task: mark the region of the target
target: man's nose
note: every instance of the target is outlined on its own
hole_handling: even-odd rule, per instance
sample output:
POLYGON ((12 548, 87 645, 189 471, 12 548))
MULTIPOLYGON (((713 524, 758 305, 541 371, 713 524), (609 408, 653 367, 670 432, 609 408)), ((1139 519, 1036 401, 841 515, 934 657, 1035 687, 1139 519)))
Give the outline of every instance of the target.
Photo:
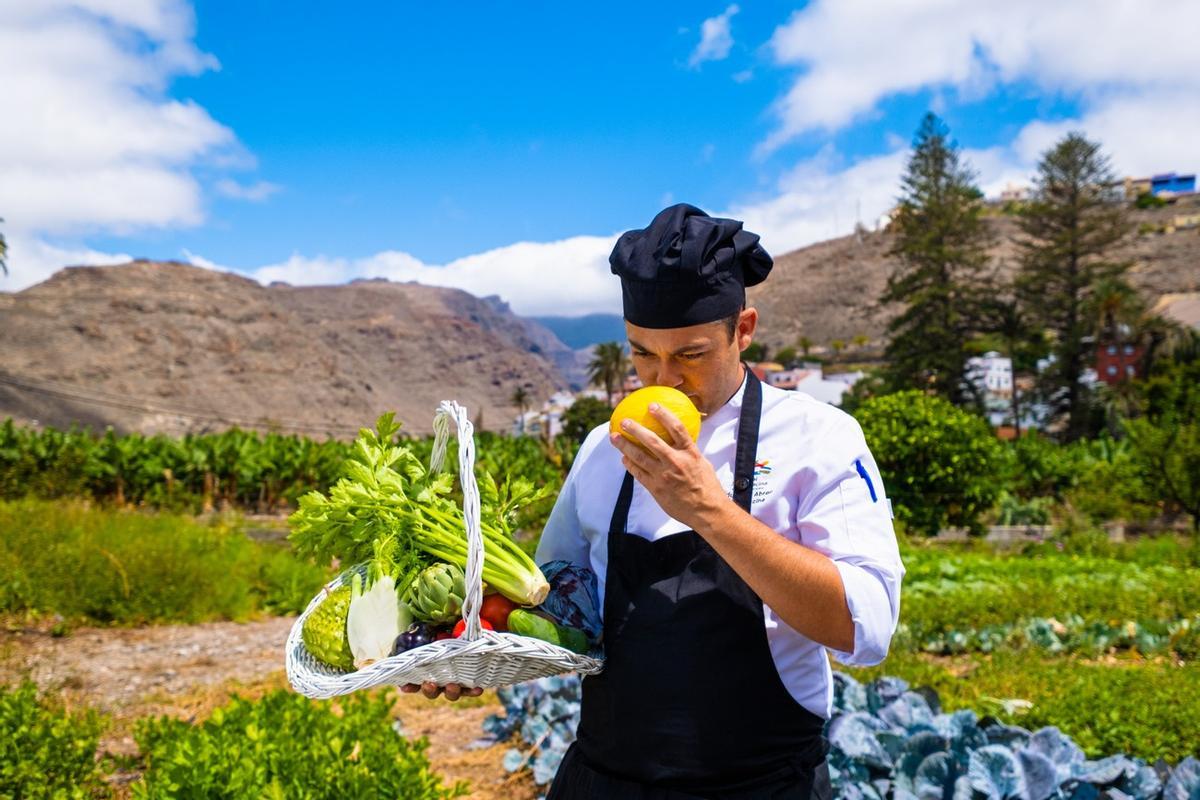
POLYGON ((660 366, 658 371, 657 382, 658 385, 665 386, 672 388, 678 388, 682 382, 682 375, 671 359, 666 359, 660 366))

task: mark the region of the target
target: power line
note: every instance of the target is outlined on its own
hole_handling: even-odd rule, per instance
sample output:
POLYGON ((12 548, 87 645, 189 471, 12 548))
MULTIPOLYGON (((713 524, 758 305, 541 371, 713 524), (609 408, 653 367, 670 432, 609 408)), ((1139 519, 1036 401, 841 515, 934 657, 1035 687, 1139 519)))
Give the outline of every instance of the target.
POLYGON ((335 432, 357 434, 359 427, 332 423, 323 425, 288 419, 262 418, 255 420, 229 416, 201 409, 161 406, 137 402, 125 397, 96 390, 88 390, 78 387, 22 377, 0 370, 0 384, 9 387, 41 395, 88 405, 103 406, 141 413, 160 414, 187 418, 195 421, 216 423, 231 426, 268 428, 275 427, 298 431, 329 434, 335 432))

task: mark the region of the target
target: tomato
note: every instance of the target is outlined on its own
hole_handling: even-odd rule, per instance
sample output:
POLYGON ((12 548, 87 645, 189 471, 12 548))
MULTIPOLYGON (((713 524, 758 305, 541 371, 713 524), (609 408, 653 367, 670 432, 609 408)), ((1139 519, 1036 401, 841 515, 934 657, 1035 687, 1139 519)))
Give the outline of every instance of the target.
MULTIPOLYGON (((455 626, 452 634, 454 638, 458 638, 462 636, 465 631, 465 620, 460 619, 455 626)), ((485 619, 481 618, 480 621, 481 627, 487 630, 496 630, 491 623, 485 619)))
POLYGON ((441 631, 435 634, 434 640, 439 641, 454 638, 454 635, 449 631, 441 631))
POLYGON ((499 593, 483 597, 480 613, 481 619, 486 619, 494 626, 494 630, 503 631, 508 631, 508 618, 510 613, 519 606, 499 593))

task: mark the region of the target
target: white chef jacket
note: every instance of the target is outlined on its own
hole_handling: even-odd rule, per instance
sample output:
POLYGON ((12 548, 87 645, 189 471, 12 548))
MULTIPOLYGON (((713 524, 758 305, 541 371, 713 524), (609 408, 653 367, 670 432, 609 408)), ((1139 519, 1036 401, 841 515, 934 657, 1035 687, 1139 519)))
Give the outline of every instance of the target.
MULTIPOLYGON (((898 620, 901 579, 905 570, 900 559, 888 501, 878 471, 857 421, 841 410, 802 393, 774 388, 764 382, 752 504, 753 516, 782 535, 831 558, 840 573, 854 626, 853 651, 832 653, 839 662, 852 666, 870 666, 884 660, 898 620)), ((560 558, 595 571, 603 607, 609 523, 625 473, 620 452, 608 442, 608 423, 593 429, 579 450, 542 535, 536 555, 537 564, 560 558)), ((792 629, 764 604, 764 620, 771 654, 785 688, 804 708, 827 719, 831 714, 833 694, 832 672, 825 648, 792 629)), ((723 407, 703 419, 697 446, 714 467, 721 483, 731 498, 738 422, 746 381, 723 407)), ((689 529, 667 515, 644 487, 635 481, 627 531, 653 541, 689 529)))

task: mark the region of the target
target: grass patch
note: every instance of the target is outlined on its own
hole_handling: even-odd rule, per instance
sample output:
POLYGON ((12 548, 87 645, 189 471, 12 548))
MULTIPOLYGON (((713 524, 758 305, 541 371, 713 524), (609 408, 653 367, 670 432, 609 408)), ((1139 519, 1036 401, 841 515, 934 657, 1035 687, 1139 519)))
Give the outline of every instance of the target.
POLYGON ((244 536, 235 521, 221 518, 205 524, 178 515, 95 509, 81 503, 22 500, 0 504, 0 613, 62 616, 68 624, 79 622, 126 625, 167 622, 193 623, 218 619, 242 620, 259 612, 295 613, 302 609, 328 575, 326 571, 296 559, 285 546, 255 543, 244 536))
POLYGON ((1200 756, 1200 719, 1194 711, 1200 706, 1200 664, 1176 665, 1165 661, 1149 662, 1129 660, 1100 663, 1071 658, 1049 658, 1030 653, 1004 652, 994 654, 938 657, 896 652, 877 668, 846 670, 863 682, 885 675, 900 676, 915 686, 930 686, 938 692, 945 711, 967 708, 1034 730, 1053 724, 1076 741, 1092 759, 1121 753, 1152 761, 1162 758, 1173 765, 1188 756, 1200 756), (1030 701, 1033 707, 1023 712, 1007 713, 999 701, 1012 698, 1030 701))

